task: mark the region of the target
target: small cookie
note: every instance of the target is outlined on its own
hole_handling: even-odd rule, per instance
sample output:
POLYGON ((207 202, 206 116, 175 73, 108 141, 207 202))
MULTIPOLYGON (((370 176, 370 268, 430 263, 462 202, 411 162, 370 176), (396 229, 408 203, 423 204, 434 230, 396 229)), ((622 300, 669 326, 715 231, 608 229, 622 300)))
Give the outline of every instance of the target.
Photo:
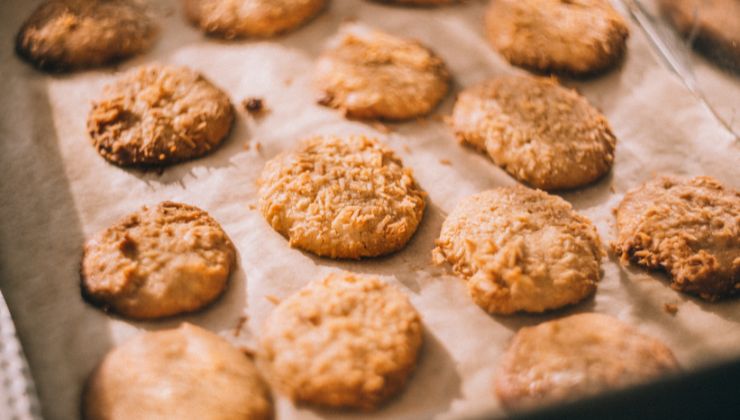
POLYGON ((380 3, 396 4, 406 6, 431 6, 446 5, 455 3, 459 3, 461 0, 373 0, 380 3))
POLYGON ((329 407, 357 408, 371 410, 401 391, 415 365, 422 342, 422 329, 420 317, 405 295, 397 288, 375 278, 356 276, 350 273, 330 275, 322 280, 313 282, 279 304, 268 317, 261 339, 261 349, 277 387, 294 401, 329 407))
POLYGON ((586 313, 570 316, 519 330, 503 357, 495 378, 495 393, 507 409, 522 409, 596 394, 609 389, 621 388, 647 381, 678 370, 679 366, 672 352, 661 341, 643 334, 613 317, 594 313, 586 313))
POLYGON ((611 245, 616 254, 621 256, 624 263, 630 261, 645 268, 665 270, 672 278, 671 288, 712 301, 740 293, 740 192, 723 186, 716 179, 709 177, 697 177, 690 180, 666 177, 661 177, 650 181, 627 193, 615 211, 618 235, 617 241, 611 245))
POLYGON ((115 62, 132 56, 147 50, 153 45, 159 30, 141 2, 128 0, 48 0, 35 9, 20 29, 16 37, 16 51, 18 55, 40 69, 54 71, 60 71, 99 66, 115 62))
POLYGON ((694 47, 719 63, 736 71, 740 71, 740 2, 736 0, 659 0, 661 10, 668 20, 684 37, 692 39, 694 47))
POLYGON ((625 21, 607 0, 492 0, 486 14, 486 28, 489 40, 495 49, 514 65, 541 72, 559 72, 584 76, 604 71, 616 65, 624 54, 629 31, 625 21))
POLYGON ((493 161, 519 180, 535 187, 547 190, 565 189, 579 187, 593 182, 606 174, 612 168, 616 139, 605 117, 576 92, 561 86, 553 79, 526 76, 505 76, 489 80, 464 90, 459 96, 455 105, 451 122, 458 140, 487 153, 493 161))
POLYGON ((343 26, 328 50, 323 53, 318 62, 316 80, 318 87, 325 93, 320 104, 342 110, 348 117, 373 119, 402 120, 421 116, 430 112, 444 97, 448 91, 450 77, 445 63, 435 54, 417 41, 397 37, 357 24, 348 24, 343 26))
POLYGON ((87 128, 93 144, 101 155, 110 162, 122 166, 163 166, 203 156, 221 144, 231 129, 234 118, 233 109, 228 96, 198 73, 185 67, 149 65, 131 71, 113 84, 106 87, 104 97, 94 104, 88 117, 87 128))
POLYGON ((170 202, 163 202, 153 207, 145 206, 89 239, 85 244, 81 269, 81 286, 84 297, 94 304, 129 318, 140 319, 154 319, 198 310, 216 299, 225 289, 231 272, 236 264, 236 251, 231 241, 218 223, 205 212, 193 206, 170 202))
POLYGON ((268 388, 251 360, 221 337, 201 328, 185 323, 178 328, 144 333, 109 352, 89 377, 84 390, 82 408, 82 419, 89 420, 157 419, 185 419, 218 420, 236 419, 251 420, 267 420, 275 417, 268 388))
POLYGON ((318 14, 326 6, 326 0, 182 0, 186 17, 195 25, 209 35, 229 39, 248 37, 270 37, 293 30, 305 23, 318 14))
POLYGON ((378 141, 364 136, 352 136, 347 138, 329 137, 317 137, 302 141, 295 151, 283 153, 267 163, 260 177, 260 211, 271 226, 289 240, 291 246, 332 258, 357 258, 378 256, 398 251, 408 242, 416 230, 423 216, 425 205, 425 195, 416 183, 410 169, 404 168, 396 154, 378 141))
POLYGON ((600 278, 600 261, 604 253, 596 229, 589 220, 575 212, 569 203, 559 197, 520 186, 493 189, 465 198, 448 216, 444 223, 433 254, 435 264, 449 263, 455 273, 466 281, 469 292, 475 303, 492 314, 510 314, 516 312, 530 312, 537 313, 577 303, 594 293, 600 278))

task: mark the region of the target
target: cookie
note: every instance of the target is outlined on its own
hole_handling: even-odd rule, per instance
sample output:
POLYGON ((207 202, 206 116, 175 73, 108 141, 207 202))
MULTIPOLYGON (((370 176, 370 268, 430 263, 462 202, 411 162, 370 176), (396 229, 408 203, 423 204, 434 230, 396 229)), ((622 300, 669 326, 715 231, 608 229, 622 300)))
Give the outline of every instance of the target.
POLYGON ((336 408, 357 408, 370 411, 400 392, 415 366, 422 341, 422 328, 419 315, 407 298, 399 289, 373 277, 361 277, 348 273, 330 275, 322 280, 311 283, 279 304, 268 317, 260 340, 261 354, 269 367, 272 379, 280 391, 296 402, 336 408))
POLYGON ((659 0, 659 5, 662 12, 681 35, 691 40, 694 47, 720 64, 736 71, 740 71, 740 3, 736 0, 659 0))
POLYGON ((539 72, 559 72, 579 76, 585 76, 604 71, 615 66, 624 55, 629 31, 625 21, 607 0, 492 0, 485 16, 488 39, 495 49, 512 64, 539 72))
POLYGON ((267 163, 260 177, 259 203, 260 211, 271 226, 289 240, 291 246, 325 257, 354 259, 389 254, 402 248, 414 234, 423 216, 425 205, 425 195, 415 181, 411 170, 404 167, 397 155, 377 140, 363 136, 343 137, 314 137, 301 142, 295 150, 283 153, 267 163))
POLYGON ((103 97, 93 104, 87 120, 87 129, 93 144, 99 154, 112 163, 122 166, 163 166, 200 157, 210 152, 222 143, 230 131, 234 118, 234 112, 228 96, 197 72, 184 67, 149 65, 131 71, 114 83, 106 87, 103 97))
POLYGON ((193 206, 171 202, 164 202, 152 207, 145 206, 94 236, 85 243, 81 269, 81 286, 84 297, 93 304, 126 317, 136 319, 154 319, 198 310, 216 299, 224 291, 230 275, 236 264, 236 251, 231 241, 218 223, 205 212, 193 206))
POLYGON ((552 190, 576 188, 593 182, 608 173, 613 165, 616 139, 605 117, 582 96, 573 90, 561 86, 553 79, 526 76, 505 76, 492 79, 466 89, 460 94, 454 107, 451 123, 458 140, 488 154, 494 162, 520 181, 541 189, 552 190))
POLYGON ((537 313, 559 308, 582 301, 594 293, 600 278, 600 262, 604 253, 596 229, 589 220, 575 212, 569 203, 560 198, 541 191, 517 186, 496 188, 469 197, 460 202, 445 220, 433 254, 433 261, 437 264, 449 263, 456 274, 466 281, 469 293, 476 304, 492 314, 509 314, 517 312, 537 313))
POLYGON ((318 14, 326 5, 326 0, 182 0, 186 17, 193 24, 209 35, 229 39, 249 37, 270 37, 293 30, 305 23, 318 14))
POLYGON ((663 376, 678 370, 678 364, 670 349, 657 339, 644 335, 632 327, 611 316, 591 313, 570 316, 519 330, 503 357, 495 377, 495 392, 504 407, 508 409, 521 409, 589 396, 611 389, 623 388, 663 376))
POLYGON ((373 0, 380 3, 395 4, 406 6, 431 6, 446 5, 456 3, 458 3, 462 0, 373 0))
POLYGON ((196 326, 185 323, 178 328, 144 333, 109 352, 89 377, 83 393, 82 418, 88 420, 148 419, 190 419, 213 420, 242 419, 247 420, 268 420, 274 417, 272 403, 268 388, 251 360, 221 337, 196 326))
POLYGON ((18 55, 40 69, 52 71, 62 71, 94 67, 112 63, 146 51, 153 45, 159 31, 158 25, 154 22, 141 2, 134 0, 48 0, 35 9, 20 29, 16 37, 16 51, 18 55))
POLYGON ((436 54, 415 40, 401 38, 358 24, 346 24, 340 30, 327 51, 322 54, 318 62, 316 74, 316 84, 323 93, 320 104, 342 110, 347 117, 369 119, 404 120, 428 114, 444 97, 448 91, 450 78, 446 65, 436 54))
POLYGON ((615 211, 617 232, 617 239, 612 245, 616 254, 621 256, 623 263, 631 262, 651 270, 657 269, 666 271, 672 278, 671 287, 676 290, 692 294, 711 301, 740 293, 740 192, 723 186, 716 179, 709 177, 698 177, 691 179, 658 177, 627 193, 615 211))

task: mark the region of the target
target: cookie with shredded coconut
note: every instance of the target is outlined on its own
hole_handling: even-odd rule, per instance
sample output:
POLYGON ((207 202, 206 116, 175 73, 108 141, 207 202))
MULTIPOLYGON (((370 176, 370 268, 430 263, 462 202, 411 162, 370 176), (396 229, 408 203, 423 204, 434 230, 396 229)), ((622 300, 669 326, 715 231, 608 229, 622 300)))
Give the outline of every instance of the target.
POLYGON ((415 366, 422 341, 422 327, 419 315, 407 298, 399 289, 376 278, 356 276, 350 273, 331 274, 322 280, 312 282, 279 304, 268 317, 260 339, 261 355, 267 363, 270 374, 277 388, 294 401, 327 407, 373 409, 400 392, 415 366))
POLYGON ((333 258, 357 258, 379 256, 399 250, 408 242, 416 230, 423 216, 425 205, 425 195, 415 181, 411 170, 404 167, 397 155, 377 140, 363 136, 343 137, 316 137, 302 141, 295 150, 285 152, 267 163, 260 177, 259 203, 260 211, 271 226, 289 240, 291 246, 322 256, 333 258))
POLYGON ((87 120, 87 129, 93 144, 100 155, 110 162, 121 166, 160 167, 203 156, 218 147, 230 132, 234 118, 234 112, 228 96, 199 73, 186 67, 148 65, 131 71, 112 84, 106 87, 102 98, 93 104, 87 120))
POLYGON ((487 35, 494 48, 512 64, 540 72, 559 72, 582 76, 602 72, 615 66, 624 55, 629 31, 626 22, 607 0, 492 0, 485 16, 487 35))
POLYGON ((701 176, 691 179, 660 176, 627 193, 615 211, 617 232, 617 239, 612 245, 615 252, 625 263, 632 262, 645 268, 664 270, 672 277, 671 287, 676 290, 692 294, 711 301, 740 294, 740 192, 724 186, 712 177, 701 176))
POLYGON ((663 376, 679 370, 678 364, 671 350, 659 340, 648 336, 610 316, 593 313, 584 313, 542 323, 536 326, 520 329, 502 359, 494 380, 495 392, 502 404, 508 409, 523 409, 592 395, 611 389, 623 388, 663 376))
POLYGON ((233 244, 219 224, 204 211, 193 206, 171 202, 164 202, 152 207, 145 206, 92 237, 85 243, 81 267, 81 287, 83 295, 91 303, 126 317, 136 319, 155 319, 198 310, 212 302, 225 290, 230 275, 236 264, 236 251, 233 244))
POLYGON ((575 188, 591 183, 608 173, 613 164, 616 139, 605 117, 582 96, 573 90, 563 87, 554 79, 527 76, 502 76, 485 81, 464 90, 459 96, 454 107, 451 123, 458 140, 488 154, 494 162, 520 181, 541 189, 552 190, 575 188))
POLYGON ((94 67, 113 63, 148 50, 155 42, 159 29, 142 2, 134 0, 49 0, 37 7, 23 24, 16 37, 16 53, 40 69, 54 71, 63 71, 94 67))
POLYGON ((460 202, 445 220, 432 257, 436 264, 449 263, 455 273, 465 281, 472 299, 481 307, 491 314, 509 314, 517 312, 539 313, 579 302, 595 293, 600 276, 600 262, 604 253, 596 229, 589 220, 575 212, 569 203, 559 197, 521 186, 496 188, 469 197, 460 202))
POLYGON ((321 104, 342 110, 348 117, 371 119, 404 120, 428 114, 445 96, 449 88, 450 77, 446 65, 440 57, 417 41, 398 37, 358 24, 345 24, 340 30, 338 35, 333 39, 329 49, 322 54, 317 64, 316 83, 323 93, 321 104))
POLYGON ((317 15, 326 6, 327 0, 182 0, 186 17, 189 21, 209 35, 228 39, 250 37, 270 37, 296 29, 317 15))

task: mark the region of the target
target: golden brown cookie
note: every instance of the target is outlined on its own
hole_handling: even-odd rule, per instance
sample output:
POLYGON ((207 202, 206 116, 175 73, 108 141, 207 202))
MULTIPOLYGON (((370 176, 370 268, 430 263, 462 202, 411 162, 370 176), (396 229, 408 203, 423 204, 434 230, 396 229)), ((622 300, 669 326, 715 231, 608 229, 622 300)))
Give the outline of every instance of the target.
POLYGON ((283 153, 267 163, 260 177, 260 211, 271 226, 289 240, 291 246, 332 258, 355 258, 381 256, 401 249, 414 234, 423 216, 425 205, 425 195, 415 181, 411 170, 404 167, 396 154, 378 141, 364 136, 343 137, 315 137, 301 142, 295 150, 283 153))
POLYGON ((622 388, 662 376, 679 369, 678 364, 671 351, 661 341, 644 335, 632 327, 611 316, 592 313, 574 315, 522 329, 516 334, 509 348, 504 355, 495 377, 495 392, 506 409, 520 409, 593 395, 609 389, 622 388))
POLYGON ((690 180, 660 176, 627 193, 615 211, 618 236, 612 247, 625 263, 629 261, 649 269, 663 269, 672 277, 671 288, 696 295, 711 301, 740 293, 740 192, 723 186, 716 179, 709 177, 697 177, 690 180))
POLYGON ((514 65, 541 72, 561 72, 576 75, 588 75, 606 70, 614 66, 624 55, 629 31, 626 22, 607 0, 492 0, 486 14, 486 27, 489 40, 495 49, 514 65))
POLYGON ((558 197, 520 186, 497 188, 474 195, 461 201, 445 220, 432 257, 436 264, 449 263, 455 273, 466 281, 470 295, 479 306, 492 314, 510 314, 516 312, 541 312, 577 303, 594 293, 600 278, 600 261, 604 253, 596 229, 589 220, 575 212, 569 203, 558 197))
POLYGON ((202 29, 207 34, 228 39, 248 37, 271 37, 297 28, 318 14, 326 6, 326 0, 182 0, 186 17, 195 25, 202 29))
POLYGON ((397 37, 357 24, 347 24, 342 27, 330 46, 322 55, 317 66, 316 82, 324 95, 320 103, 343 111, 348 117, 373 119, 402 120, 426 115, 441 101, 448 91, 450 77, 445 63, 435 54, 417 41, 397 37))
POLYGON ((236 251, 231 241, 218 223, 205 212, 193 206, 170 202, 164 202, 152 207, 145 206, 94 236, 85 243, 81 269, 81 286, 84 298, 97 305, 129 318, 140 319, 154 319, 197 310, 212 302, 224 291, 230 275, 236 264, 236 251))
POLYGON ((221 337, 201 328, 185 323, 178 328, 144 333, 109 352, 89 377, 85 387, 82 406, 82 418, 88 420, 163 419, 236 420, 268 420, 274 417, 272 403, 268 388, 251 360, 221 337))
POLYGON ((459 96, 454 108, 451 124, 459 141, 487 153, 493 161, 519 180, 535 187, 547 190, 575 188, 595 181, 607 173, 612 167, 616 140, 605 117, 576 92, 561 86, 553 79, 526 76, 504 76, 492 79, 466 89, 459 96))
POLYGON ((103 98, 93 104, 87 123, 88 132, 97 151, 108 161, 121 166, 163 166, 203 156, 221 144, 230 131, 234 118, 234 112, 228 96, 197 72, 184 67, 149 65, 133 70, 114 83, 106 87, 103 98))
POLYGON ((734 0, 659 0, 661 10, 668 20, 684 37, 692 39, 694 47, 719 63, 736 71, 740 71, 740 1, 734 0))
POLYGON ((380 3, 395 4, 406 6, 430 6, 447 5, 455 3, 458 3, 462 0, 373 0, 380 3))
POLYGON ((268 317, 261 338, 261 353, 269 366, 271 376, 278 389, 294 401, 328 407, 362 408, 369 411, 400 392, 415 366, 422 341, 422 329, 420 317, 405 295, 397 288, 373 277, 361 277, 348 273, 332 274, 320 281, 314 281, 279 304, 268 317))
POLYGON ((99 66, 115 62, 148 50, 153 44, 159 29, 148 13, 142 2, 135 0, 48 0, 35 9, 20 29, 16 37, 16 53, 40 69, 55 71, 60 71, 99 66))

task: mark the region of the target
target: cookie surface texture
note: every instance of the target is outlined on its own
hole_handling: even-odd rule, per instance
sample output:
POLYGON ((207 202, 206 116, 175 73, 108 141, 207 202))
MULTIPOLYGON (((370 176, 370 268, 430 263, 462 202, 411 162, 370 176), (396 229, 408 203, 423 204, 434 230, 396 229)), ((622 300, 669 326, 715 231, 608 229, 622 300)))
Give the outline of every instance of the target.
POLYGON ((16 37, 16 50, 19 55, 40 69, 52 71, 63 71, 100 66, 118 61, 148 50, 155 42, 159 29, 141 2, 133 0, 51 0, 43 3, 35 9, 20 29, 16 37))
POLYGON ((250 37, 270 37, 296 29, 318 14, 326 6, 327 0, 182 0, 186 17, 194 24, 210 35, 227 39, 250 37))
POLYGON ((387 34, 359 24, 347 24, 342 27, 327 51, 322 54, 317 65, 316 84, 323 93, 321 104, 342 110, 348 117, 370 119, 403 120, 428 114, 445 96, 449 88, 449 73, 445 64, 436 54, 415 40, 406 39, 387 34))
POLYGON ((253 362, 245 355, 219 336, 201 328, 185 323, 178 328, 144 333, 109 352, 88 379, 83 396, 83 419, 90 420, 160 419, 245 420, 267 420, 273 418, 273 409, 268 387, 260 376, 253 362))
POLYGON ((616 139, 605 117, 582 96, 573 90, 561 86, 553 79, 525 76, 505 76, 489 80, 464 90, 458 97, 453 111, 451 124, 458 140, 488 154, 494 162, 520 181, 532 186, 547 190, 569 189, 586 185, 604 176, 613 166, 616 139))
POLYGON ((225 289, 231 272, 236 264, 236 251, 231 241, 218 223, 205 212, 193 206, 171 202, 163 202, 155 206, 142 208, 94 236, 85 243, 81 269, 81 288, 86 299, 98 306, 129 318, 140 319, 154 319, 197 310, 215 300, 225 289))
POLYGON ((522 409, 596 394, 609 389, 622 388, 662 376, 678 369, 678 364, 670 349, 657 339, 644 335, 632 327, 611 316, 592 313, 584 313, 546 322, 533 327, 525 327, 516 334, 510 346, 503 356, 494 380, 495 393, 506 409, 522 409))
POLYGON ((600 276, 600 261, 604 253, 596 229, 588 219, 576 213, 567 201, 541 191, 518 186, 498 188, 474 195, 461 201, 445 220, 432 258, 436 264, 449 263, 456 274, 465 280, 470 294, 476 304, 492 314, 509 314, 517 312, 541 312, 576 303, 595 293, 600 276))
POLYGON ((357 408, 369 411, 401 391, 415 365, 422 342, 422 328, 419 316, 407 298, 399 289, 373 277, 362 277, 342 272, 311 283, 279 304, 268 317, 261 339, 261 350, 278 389, 294 401, 328 407, 357 408))
POLYGON ((666 271, 672 278, 671 287, 676 290, 697 295, 709 301, 740 294, 740 192, 724 186, 714 178, 704 177, 685 179, 670 177, 658 177, 627 193, 615 211, 618 232, 617 239, 612 245, 615 252, 626 262, 630 261, 642 267, 666 271))
POLYGON ((512 64, 539 72, 556 72, 577 75, 589 75, 604 71, 616 65, 624 54, 629 31, 626 22, 607 0, 492 0, 486 13, 486 27, 488 38, 494 48, 512 64))
POLYGON ((197 72, 184 67, 150 65, 135 69, 106 87, 102 98, 93 104, 87 120, 87 129, 93 144, 100 155, 110 162, 121 166, 160 167, 200 157, 210 152, 220 145, 230 132, 234 117, 233 109, 228 96, 197 72))
POLYGON ((377 140, 362 136, 344 137, 317 137, 302 141, 295 150, 283 153, 267 163, 260 177, 260 211, 271 226, 289 240, 291 246, 322 256, 334 258, 357 258, 378 256, 394 252, 404 247, 416 230, 423 216, 425 205, 425 195, 415 181, 411 170, 404 167, 396 154, 377 140))

